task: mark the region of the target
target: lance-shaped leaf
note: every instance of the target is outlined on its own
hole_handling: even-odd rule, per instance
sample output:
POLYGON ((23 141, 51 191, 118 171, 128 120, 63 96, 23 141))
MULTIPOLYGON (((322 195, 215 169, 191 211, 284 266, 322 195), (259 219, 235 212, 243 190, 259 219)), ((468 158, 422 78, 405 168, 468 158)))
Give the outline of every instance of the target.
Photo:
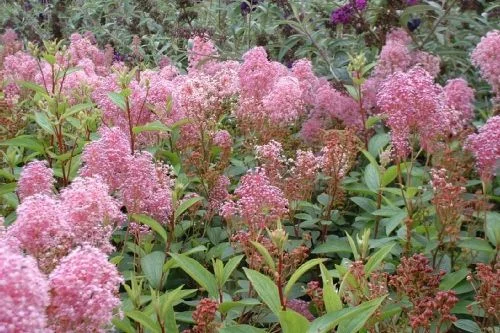
POLYGON ((216 280, 213 274, 212 274, 197 261, 196 260, 186 256, 173 253, 169 253, 172 257, 177 263, 181 269, 182 269, 194 280, 207 291, 210 296, 216 299, 220 298, 216 280))

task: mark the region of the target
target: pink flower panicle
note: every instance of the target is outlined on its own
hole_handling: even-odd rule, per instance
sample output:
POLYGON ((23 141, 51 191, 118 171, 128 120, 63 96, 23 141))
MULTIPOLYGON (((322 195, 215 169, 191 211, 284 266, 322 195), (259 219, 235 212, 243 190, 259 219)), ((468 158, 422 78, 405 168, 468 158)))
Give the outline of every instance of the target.
POLYGON ((120 206, 118 202, 110 196, 108 186, 98 177, 75 178, 70 186, 62 190, 61 195, 61 211, 65 220, 71 225, 74 235, 74 244, 83 244, 87 243, 102 250, 102 251, 108 253, 114 250, 109 241, 115 226, 121 224, 124 220, 124 216, 120 211, 120 206))
POLYGON ((47 311, 51 328, 56 332, 106 332, 105 328, 110 325, 114 309, 120 305, 120 300, 118 295, 119 287, 123 280, 115 266, 108 262, 106 255, 97 249, 86 245, 76 249, 66 257, 62 259, 60 265, 49 275, 49 281, 52 298, 47 311))
POLYGON ((48 283, 45 277, 40 271, 35 260, 29 256, 25 256, 19 252, 6 245, 3 241, 0 244, 0 298, 2 301, 2 309, 0 312, 0 332, 50 332, 47 328, 47 318, 45 310, 49 303, 48 283))
POLYGON ((108 186, 110 191, 115 191, 122 185, 127 175, 129 162, 132 158, 130 151, 129 141, 123 132, 118 127, 110 128, 102 127, 100 130, 101 138, 90 143, 85 146, 82 156, 83 167, 80 170, 80 175, 86 177, 98 175, 108 186))
POLYGON ((214 185, 210 191, 209 197, 208 202, 209 200, 209 207, 212 212, 218 212, 221 207, 224 203, 229 197, 228 188, 230 184, 230 181, 228 177, 224 175, 218 177, 214 185))
POLYGON ((190 40, 192 47, 188 51, 188 58, 189 64, 188 69, 190 72, 202 69, 206 66, 210 66, 214 62, 213 58, 218 56, 218 53, 213 42, 206 36, 196 36, 190 40))
POLYGON ((497 96, 498 99, 500 95, 500 30, 494 30, 489 32, 484 36, 482 37, 480 42, 471 54, 472 64, 479 68, 483 77, 492 87, 494 92, 497 96))
POLYGON ((55 182, 52 169, 48 168, 46 161, 39 161, 35 160, 27 164, 22 170, 18 184, 18 193, 21 200, 23 200, 28 197, 35 194, 45 194, 49 196, 53 194, 53 187, 55 182))
POLYGON ((500 166, 500 116, 493 116, 479 130, 477 134, 471 134, 466 140, 464 148, 472 152, 476 160, 476 167, 480 175, 483 180, 489 180, 496 174, 500 166))
POLYGON ((441 88, 434 83, 432 77, 423 68, 416 66, 406 73, 398 72, 390 76, 387 80, 382 83, 380 90, 377 96, 377 103, 381 110, 388 116, 387 123, 391 130, 392 143, 394 147, 397 156, 404 157, 409 153, 411 148, 409 140, 411 132, 416 132, 419 136, 421 145, 428 150, 432 151, 433 145, 437 138, 444 129, 441 99, 440 100, 441 88))
POLYGON ((221 214, 227 219, 238 217, 246 223, 250 230, 257 230, 267 227, 271 227, 279 220, 283 218, 288 211, 288 202, 283 193, 280 189, 272 185, 262 169, 258 169, 248 173, 241 178, 239 187, 234 192, 236 199, 227 201, 221 206, 221 214))
POLYGON ((62 212, 56 199, 42 194, 37 194, 27 198, 17 207, 17 218, 14 224, 8 228, 7 236, 15 238, 23 250, 37 259, 40 269, 45 272, 49 272, 56 266, 59 260, 69 252, 73 244, 73 234, 72 227, 69 221, 62 217, 62 212))
POLYGON ((277 80, 270 92, 263 98, 263 105, 268 114, 271 122, 276 124, 289 125, 303 115, 305 111, 302 99, 302 91, 299 82, 296 78, 289 76, 285 76, 277 80))
POLYGON ((479 263, 476 267, 476 272, 475 276, 479 285, 476 290, 476 300, 489 316, 494 316, 498 317, 498 313, 500 313, 500 276, 499 272, 500 264, 490 265, 479 263))
POLYGON ((473 107, 474 97, 474 90, 468 86, 467 81, 460 78, 448 80, 443 89, 445 107, 448 120, 448 127, 451 134, 456 134, 468 124, 471 122, 474 117, 474 111, 473 107))

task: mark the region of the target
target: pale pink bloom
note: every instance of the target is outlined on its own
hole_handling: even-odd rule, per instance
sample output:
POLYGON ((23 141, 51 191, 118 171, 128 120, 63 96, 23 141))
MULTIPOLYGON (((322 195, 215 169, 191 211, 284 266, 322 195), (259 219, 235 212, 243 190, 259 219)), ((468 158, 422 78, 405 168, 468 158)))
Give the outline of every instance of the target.
POLYGON ((102 127, 100 130, 101 138, 95 141, 88 143, 83 150, 82 157, 83 166, 80 170, 80 175, 88 177, 90 176, 99 175, 108 186, 111 192, 117 190, 124 182, 128 173, 128 166, 133 157, 130 152, 130 147, 128 139, 124 133, 118 127, 110 128, 102 127))
POLYGON ((236 197, 236 200, 226 201, 221 208, 221 214, 227 219, 240 219, 252 230, 256 231, 263 228, 268 227, 272 228, 278 220, 281 220, 288 212, 288 201, 280 189, 272 185, 263 170, 258 169, 254 171, 251 171, 241 178, 240 183, 234 193, 236 197))
POLYGON ((284 76, 277 80, 270 91, 263 99, 263 105, 267 112, 271 122, 277 125, 284 126, 292 124, 296 120, 305 113, 304 103, 302 99, 302 90, 297 79, 290 76, 284 76))
POLYGON ((120 204, 108 194, 109 190, 107 185, 97 176, 91 177, 76 178, 69 187, 64 188, 61 192, 61 210, 62 218, 69 223, 73 231, 75 244, 83 244, 88 243, 106 253, 112 252, 113 248, 110 243, 110 238, 115 227, 123 222, 125 217, 120 211, 120 204))
POLYGON ((84 246, 74 250, 66 257, 62 259, 60 265, 49 275, 49 283, 51 296, 51 301, 47 311, 50 327, 56 332, 105 332, 110 325, 113 317, 113 312, 121 303, 118 295, 119 287, 123 280, 115 266, 108 262, 106 255, 97 249, 89 246, 84 246))
POLYGON ((2 241, 0 244, 0 297, 2 305, 0 313, 0 332, 51 332, 47 328, 47 318, 45 311, 49 303, 48 283, 45 276, 40 271, 35 260, 10 247, 2 241))
POLYGON ((500 116, 493 116, 479 130, 477 134, 473 134, 468 137, 465 143, 465 149, 466 149, 472 152, 476 159, 476 166, 482 179, 486 181, 490 180, 493 176, 497 175, 497 171, 500 166, 500 116))
POLYGON ((473 65, 479 68, 482 76, 492 87, 495 94, 499 97, 500 95, 500 30, 494 30, 489 32, 481 38, 481 40, 472 53, 471 57, 473 65))
POLYGON ((19 180, 17 184, 18 188, 17 192, 21 200, 23 200, 28 197, 35 194, 42 194, 53 195, 53 187, 55 182, 52 169, 48 168, 46 161, 42 161, 34 160, 23 167, 19 180))
POLYGON ((72 228, 68 221, 64 218, 58 202, 52 197, 41 194, 37 194, 26 198, 17 208, 17 218, 14 224, 10 226, 7 232, 7 236, 15 238, 19 241, 19 245, 27 254, 31 255, 37 259, 40 269, 46 272, 51 271, 57 264, 60 258, 67 254, 73 245, 73 235, 72 228))
POLYGON ((302 97, 303 101, 307 104, 313 104, 314 100, 315 90, 320 81, 313 71, 312 64, 309 60, 305 59, 300 59, 295 62, 292 67, 291 74, 299 80, 300 87, 302 91, 302 97))
POLYGON ((243 62, 239 70, 239 78, 241 90, 241 96, 244 98, 254 98, 258 100, 262 99, 265 94, 270 90, 280 73, 279 67, 272 63, 267 58, 267 53, 263 47, 255 47, 248 51, 243 56, 243 62))
POLYGON ((472 121, 474 117, 473 100, 474 102, 474 90, 468 86, 467 81, 460 78, 448 80, 443 89, 445 107, 447 112, 448 123, 449 131, 453 134, 455 134, 472 121))
POLYGON ((213 42, 206 36, 196 36, 189 40, 191 47, 188 51, 188 60, 189 64, 188 69, 189 72, 203 69, 203 67, 208 66, 212 63, 216 61, 213 59, 218 56, 218 53, 213 42))

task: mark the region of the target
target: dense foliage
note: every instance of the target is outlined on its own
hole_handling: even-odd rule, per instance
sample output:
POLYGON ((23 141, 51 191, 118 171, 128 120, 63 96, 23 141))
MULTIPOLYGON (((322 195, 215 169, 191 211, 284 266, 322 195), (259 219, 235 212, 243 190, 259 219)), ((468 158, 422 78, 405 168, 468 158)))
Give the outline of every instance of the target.
POLYGON ((500 178, 500 40, 498 4, 478 1, 352 0, 345 2, 275 0, 227 1, 92 0, 44 1, 0 1, 3 33, 0 37, 0 251, 0 332, 179 332, 192 333, 285 332, 497 332, 500 328, 500 178))

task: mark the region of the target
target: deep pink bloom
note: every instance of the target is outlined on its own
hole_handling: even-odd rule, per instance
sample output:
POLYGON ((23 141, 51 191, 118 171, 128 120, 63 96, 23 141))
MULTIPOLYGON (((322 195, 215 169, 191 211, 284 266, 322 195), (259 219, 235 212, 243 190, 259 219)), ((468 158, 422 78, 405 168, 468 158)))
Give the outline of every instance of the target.
POLYGON ((2 240, 0 243, 0 297, 2 305, 0 313, 0 332, 50 332, 47 328, 47 318, 45 310, 49 303, 48 283, 45 277, 38 268, 35 260, 28 256, 22 254, 16 250, 9 247, 2 240))
POLYGON ((119 286, 123 281, 116 267, 107 261, 107 256, 94 247, 84 246, 76 249, 66 257, 62 259, 60 265, 50 274, 49 279, 51 298, 51 302, 47 312, 49 319, 50 328, 57 332, 106 332, 105 328, 110 325, 114 309, 120 305, 118 294, 119 286))
POLYGON ((500 116, 493 116, 479 130, 477 134, 473 134, 468 137, 465 144, 465 148, 473 153, 476 159, 476 166, 480 175, 483 180, 488 180, 492 177, 497 174, 497 171, 500 166, 500 116))
POLYGON ((381 110, 388 116, 387 123, 391 130, 392 141, 396 154, 401 157, 405 157, 410 151, 410 145, 409 140, 410 134, 414 132, 419 135, 421 145, 428 150, 432 150, 435 139, 444 129, 445 122, 443 122, 442 106, 440 96, 442 92, 440 87, 433 82, 433 77, 418 65, 407 72, 398 72, 392 75, 382 83, 380 90, 377 97, 377 103, 381 110))
POLYGON ((42 194, 53 195, 53 186, 55 182, 52 169, 48 168, 46 161, 40 161, 34 160, 23 167, 18 184, 18 189, 17 191, 21 200, 23 200, 28 197, 35 194, 42 194))

